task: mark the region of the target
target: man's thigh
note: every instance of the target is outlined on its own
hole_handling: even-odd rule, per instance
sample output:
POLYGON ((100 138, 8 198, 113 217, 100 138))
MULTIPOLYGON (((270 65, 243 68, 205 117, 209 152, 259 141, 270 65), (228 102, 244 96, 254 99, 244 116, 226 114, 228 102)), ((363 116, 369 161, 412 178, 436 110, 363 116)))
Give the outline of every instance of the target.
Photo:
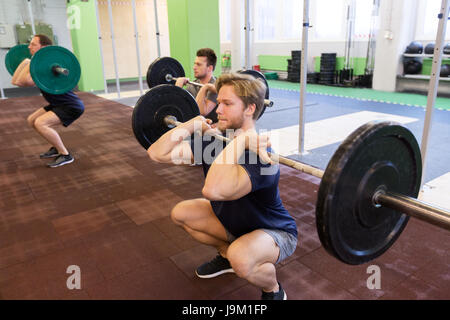
POLYGON ((30 124, 34 124, 35 120, 39 117, 46 113, 47 112, 43 107, 38 109, 30 115, 28 116, 28 120, 30 124))
POLYGON ((44 114, 40 115, 35 121, 36 126, 37 125, 48 126, 54 126, 62 124, 62 123, 59 117, 52 111, 49 111, 44 114))
POLYGON ((224 241, 228 241, 226 230, 215 214, 211 206, 210 201, 202 198, 197 199, 188 200, 178 203, 173 210, 172 215, 175 219, 183 222, 188 227, 197 231, 211 235, 224 241))

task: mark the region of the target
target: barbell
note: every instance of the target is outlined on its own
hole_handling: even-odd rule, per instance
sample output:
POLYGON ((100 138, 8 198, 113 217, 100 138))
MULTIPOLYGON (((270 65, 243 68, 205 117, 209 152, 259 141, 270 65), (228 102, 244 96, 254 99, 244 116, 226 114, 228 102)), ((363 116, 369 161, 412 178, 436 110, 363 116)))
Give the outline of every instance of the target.
MULTIPOLYGON (((178 78, 173 77, 171 74, 167 74, 166 77, 166 81, 169 82, 173 81, 177 81, 178 78)), ((265 107, 272 107, 274 102, 267 99, 264 99, 264 103, 265 107)), ((204 86, 204 84, 190 81, 189 79, 187 82, 192 85, 202 87, 204 86)), ((247 70, 240 72, 242 73, 251 74, 245 72, 249 70, 247 70)), ((253 75, 252 73, 251 75, 253 75)))
MULTIPOLYGON (((416 199, 420 189, 422 170, 420 149, 414 136, 406 127, 394 122, 372 121, 358 128, 345 139, 334 154, 324 171, 320 169, 273 153, 269 156, 275 161, 322 179, 319 187, 315 213, 317 230, 321 242, 328 253, 345 263, 355 265, 368 262, 383 254, 397 239, 406 226, 410 215, 450 231, 450 213, 416 199)), ((132 118, 133 131, 139 143, 146 149, 167 131, 176 126, 193 118, 199 114, 195 100, 186 90, 170 85, 160 85, 153 88, 140 98, 133 111, 132 118)), ((214 134, 217 138, 227 141, 228 138, 214 134)))
POLYGON ((23 60, 27 58, 31 58, 30 67, 30 74, 37 87, 46 92, 52 94, 63 94, 73 89, 78 84, 81 74, 80 64, 74 54, 64 47, 56 46, 47 46, 40 48, 32 57, 27 46, 23 44, 11 48, 6 55, 5 60, 5 64, 8 72, 12 75, 23 60))
MULTIPOLYGON (((162 84, 170 84, 174 85, 176 81, 179 77, 185 77, 185 72, 181 64, 175 59, 171 57, 163 57, 155 59, 150 65, 147 71, 147 76, 146 80, 149 88, 162 84)), ((260 72, 256 70, 241 70, 237 73, 247 74, 252 76, 257 79, 261 80, 265 85, 266 89, 264 102, 264 106, 258 118, 259 119, 263 114, 267 106, 268 107, 273 107, 273 102, 269 100, 270 93, 268 84, 266 79, 264 75, 260 72)), ((205 85, 196 82, 188 81, 189 84, 201 87, 205 85)))

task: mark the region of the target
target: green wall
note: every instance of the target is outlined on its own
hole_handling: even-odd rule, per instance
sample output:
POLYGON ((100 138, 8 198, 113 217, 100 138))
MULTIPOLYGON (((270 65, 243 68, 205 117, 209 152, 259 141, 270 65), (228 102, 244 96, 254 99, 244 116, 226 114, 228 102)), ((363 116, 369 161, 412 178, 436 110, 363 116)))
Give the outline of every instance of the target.
POLYGON ((196 57, 196 51, 201 48, 208 47, 214 50, 218 58, 214 74, 218 76, 221 72, 220 45, 219 6, 218 0, 167 0, 168 19, 169 25, 170 48, 171 56, 181 63, 185 71, 187 77, 193 79, 193 74, 192 67, 196 57))
POLYGON ((104 90, 104 85, 100 51, 98 39, 97 24, 95 1, 70 0, 67 4, 68 22, 70 29, 73 51, 80 63, 81 67, 81 77, 78 86, 80 91, 89 91, 104 90))

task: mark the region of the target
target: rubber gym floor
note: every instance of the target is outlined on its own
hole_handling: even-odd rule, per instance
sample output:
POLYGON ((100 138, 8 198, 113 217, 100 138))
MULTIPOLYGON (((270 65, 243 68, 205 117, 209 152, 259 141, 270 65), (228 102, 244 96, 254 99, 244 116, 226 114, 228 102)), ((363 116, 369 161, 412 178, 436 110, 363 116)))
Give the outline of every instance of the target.
MULTIPOLYGON (((72 125, 61 130, 61 136, 77 160, 72 164, 50 170, 37 155, 49 147, 26 123, 26 116, 46 102, 32 90, 27 96, 15 97, 14 91, 9 91, 7 99, 0 102, 0 299, 185 299, 190 300, 259 299, 260 291, 232 273, 212 279, 198 279, 194 273, 195 267, 215 256, 215 250, 197 243, 169 220, 170 209, 181 200, 200 197, 204 178, 200 167, 173 166, 153 163, 133 137, 131 126, 132 107, 138 95, 112 101, 89 93, 78 93, 87 106, 84 115, 72 125), (80 266, 82 290, 68 290, 66 269, 72 265, 80 266)), ((352 266, 341 263, 325 252, 317 236, 314 213, 319 179, 281 165, 280 193, 284 204, 298 224, 299 244, 294 254, 277 266, 277 274, 290 300, 331 299, 395 300, 450 299, 450 237, 447 231, 412 218, 400 237, 384 255, 364 265, 352 266), (381 289, 368 289, 369 265, 378 265, 381 271, 381 289)), ((298 158, 307 163, 324 168, 339 144, 337 140, 361 120, 391 118, 404 123, 420 141, 424 117, 423 96, 416 97, 397 95, 397 99, 410 99, 414 103, 389 99, 369 90, 366 95, 356 97, 361 91, 333 93, 334 88, 317 88, 328 92, 311 92, 316 87, 308 86, 306 114, 306 155, 298 158), (309 136, 322 120, 331 130, 323 133, 325 141, 309 136)), ((440 98, 441 107, 435 110, 425 173, 425 182, 440 181, 449 172, 450 124, 449 99, 440 98)), ((297 129, 299 94, 293 84, 270 81, 271 98, 276 103, 258 122, 258 129, 272 130, 281 136, 297 129)), ((279 143, 280 154, 296 147, 297 137, 279 143)), ((136 83, 122 89, 136 90, 136 83)), ((445 196, 435 198, 448 201, 445 196)), ((438 188, 444 191, 448 184, 438 188)))

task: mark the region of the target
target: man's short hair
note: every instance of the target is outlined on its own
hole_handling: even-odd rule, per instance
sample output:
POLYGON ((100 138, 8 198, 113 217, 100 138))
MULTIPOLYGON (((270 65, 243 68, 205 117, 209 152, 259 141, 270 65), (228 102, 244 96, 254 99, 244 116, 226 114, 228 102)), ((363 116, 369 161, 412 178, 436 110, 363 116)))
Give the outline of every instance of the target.
POLYGON ((37 34, 33 36, 39 38, 40 45, 43 46, 48 46, 53 44, 52 40, 47 36, 42 34, 37 34))
POLYGON ((216 89, 218 93, 222 86, 228 85, 233 87, 235 93, 244 103, 245 109, 251 104, 255 104, 256 108, 253 115, 253 119, 257 120, 259 116, 263 109, 266 90, 266 86, 260 79, 256 79, 251 75, 235 73, 227 73, 220 76, 216 82, 216 89))
POLYGON ((196 54, 197 57, 206 57, 207 59, 207 66, 208 66, 212 65, 214 71, 217 61, 217 57, 214 51, 215 50, 213 50, 209 48, 202 48, 198 50, 196 54))

